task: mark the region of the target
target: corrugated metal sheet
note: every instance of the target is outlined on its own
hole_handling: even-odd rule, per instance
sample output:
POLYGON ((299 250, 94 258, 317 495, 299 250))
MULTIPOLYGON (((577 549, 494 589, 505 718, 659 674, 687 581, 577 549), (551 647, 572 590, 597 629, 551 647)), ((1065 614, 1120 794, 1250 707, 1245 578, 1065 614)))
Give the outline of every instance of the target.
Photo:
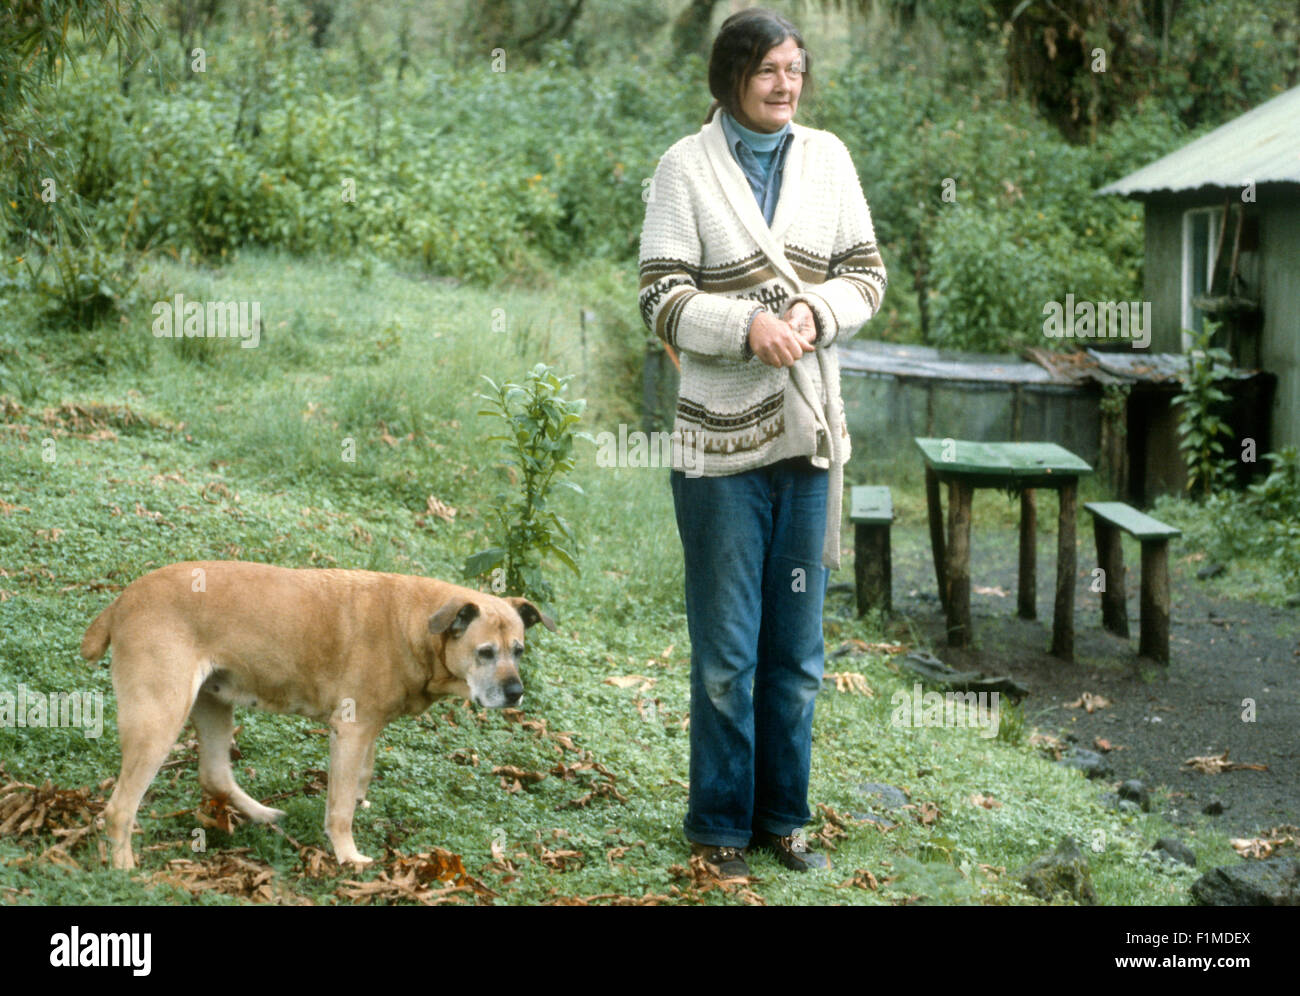
MULTIPOLYGON (((845 374, 895 377, 902 380, 979 381, 1006 384, 1042 384, 1075 385, 1145 382, 1154 384, 1175 383, 1188 367, 1186 355, 1129 350, 1103 351, 1092 349, 1063 352, 1031 348, 1024 350, 1023 360, 1008 354, 979 354, 944 351, 919 345, 886 343, 867 340, 853 340, 839 348, 840 365, 845 374)), ((1249 379, 1256 371, 1220 368, 1221 373, 1236 379, 1249 379)))
POLYGON ((1159 191, 1179 192, 1204 187, 1239 187, 1247 181, 1300 183, 1300 86, 1285 92, 1196 140, 1179 150, 1099 190, 1101 194, 1139 195, 1159 191))
POLYGON ((1000 383, 1049 383, 1052 379, 1050 374, 1035 363, 1022 361, 1013 355, 972 354, 940 350, 924 346, 885 343, 867 340, 854 340, 838 349, 841 369, 848 374, 886 375, 903 378, 961 381, 982 381, 1000 383))

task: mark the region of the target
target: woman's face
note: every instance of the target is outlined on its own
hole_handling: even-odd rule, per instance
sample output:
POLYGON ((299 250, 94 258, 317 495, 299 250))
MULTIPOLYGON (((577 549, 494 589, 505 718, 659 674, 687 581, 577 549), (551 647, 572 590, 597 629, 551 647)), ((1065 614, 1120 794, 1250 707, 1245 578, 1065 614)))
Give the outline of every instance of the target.
POLYGON ((779 130, 794 117, 802 87, 803 53, 794 38, 790 37, 767 52, 755 73, 746 83, 741 94, 739 121, 745 127, 755 131, 770 133, 779 130))

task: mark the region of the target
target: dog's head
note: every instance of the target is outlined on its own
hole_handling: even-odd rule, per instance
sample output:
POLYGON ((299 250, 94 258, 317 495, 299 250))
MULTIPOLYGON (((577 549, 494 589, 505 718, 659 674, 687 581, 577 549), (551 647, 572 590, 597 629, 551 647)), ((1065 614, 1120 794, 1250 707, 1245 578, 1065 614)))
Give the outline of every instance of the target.
POLYGON ((477 705, 490 708, 516 706, 522 698, 523 688, 518 668, 524 649, 524 630, 539 622, 552 631, 556 631, 555 623, 526 598, 514 597, 504 599, 480 593, 467 593, 464 597, 451 598, 428 619, 428 632, 445 636, 441 663, 451 678, 439 683, 446 692, 461 694, 477 705))

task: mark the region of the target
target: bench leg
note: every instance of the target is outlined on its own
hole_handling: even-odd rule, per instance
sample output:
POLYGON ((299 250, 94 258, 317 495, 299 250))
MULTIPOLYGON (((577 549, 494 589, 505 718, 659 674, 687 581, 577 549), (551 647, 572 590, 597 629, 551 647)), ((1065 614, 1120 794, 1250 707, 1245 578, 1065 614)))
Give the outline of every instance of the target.
POLYGON ((970 485, 958 479, 949 482, 949 535, 945 571, 948 583, 946 610, 948 645, 952 647, 968 647, 971 641, 970 592, 970 536, 972 489, 970 485))
POLYGON ((1098 565, 1104 573, 1101 600, 1103 629, 1127 639, 1129 634, 1126 599, 1125 571, 1121 531, 1110 523, 1094 517, 1094 528, 1098 565))
POLYGON ((857 598, 857 610, 859 617, 874 607, 881 607, 886 614, 892 612, 892 576, 890 530, 890 525, 858 523, 855 528, 855 582, 857 598))
POLYGON ((1069 662, 1073 662, 1074 622, 1073 617, 1075 577, 1077 566, 1076 533, 1076 483, 1072 479, 1059 488, 1057 579, 1053 626, 1052 655, 1069 662))
POLYGON ((1169 662, 1170 593, 1169 588, 1167 554, 1167 539, 1146 541, 1142 545, 1142 558, 1140 588, 1140 633, 1139 656, 1152 658, 1163 665, 1169 662))
POLYGON ((1024 489, 1020 495, 1018 612, 1019 618, 1031 620, 1036 619, 1036 511, 1034 489, 1024 489))
POLYGON ((943 519, 939 482, 936 472, 927 465, 925 475, 928 516, 933 558, 939 596, 942 607, 947 610, 947 584, 945 572, 946 555, 944 538, 943 519))

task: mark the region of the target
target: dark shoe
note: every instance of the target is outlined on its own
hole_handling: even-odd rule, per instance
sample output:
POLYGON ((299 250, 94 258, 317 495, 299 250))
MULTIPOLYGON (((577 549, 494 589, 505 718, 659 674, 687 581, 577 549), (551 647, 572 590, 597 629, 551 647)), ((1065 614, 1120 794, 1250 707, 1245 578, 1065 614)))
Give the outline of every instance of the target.
POLYGON ((794 835, 781 836, 763 831, 755 831, 750 845, 750 849, 761 849, 772 853, 783 866, 791 870, 801 872, 829 869, 830 863, 825 855, 809 850, 805 839, 794 835))
POLYGON ((750 873, 741 848, 726 846, 702 844, 691 842, 691 856, 701 856, 711 872, 723 879, 748 877, 750 873))

